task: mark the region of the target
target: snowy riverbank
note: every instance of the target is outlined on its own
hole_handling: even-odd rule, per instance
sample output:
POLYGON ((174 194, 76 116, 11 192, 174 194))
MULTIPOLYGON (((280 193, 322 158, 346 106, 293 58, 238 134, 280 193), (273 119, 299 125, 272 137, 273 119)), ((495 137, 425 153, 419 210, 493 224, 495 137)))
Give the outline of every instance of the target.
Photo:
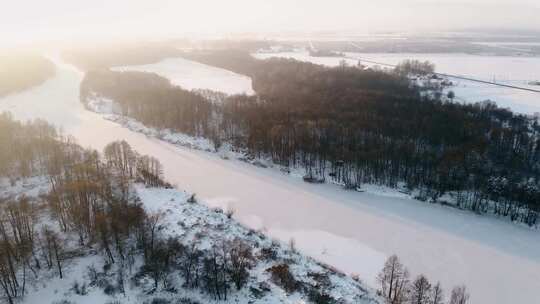
MULTIPOLYGON (((239 291, 231 290, 228 301, 243 304, 254 303, 283 304, 304 303, 314 296, 313 292, 345 304, 369 303, 374 304, 382 302, 374 290, 367 287, 360 281, 344 275, 330 267, 300 254, 288 246, 269 238, 262 233, 242 226, 232 219, 233 215, 218 208, 212 209, 201 203, 189 201, 191 194, 174 189, 149 188, 137 183, 132 191, 149 214, 160 214, 159 231, 166 238, 178 239, 182 244, 193 244, 194 249, 204 251, 228 242, 242 241, 253 250, 253 266, 250 270, 246 286, 239 291), (298 289, 293 292, 285 292, 280 282, 273 277, 271 269, 277 265, 287 265, 298 289)), ((78 253, 63 260, 63 279, 57 276, 54 269, 45 269, 28 278, 27 294, 18 303, 31 304, 39 304, 45 299, 50 303, 149 303, 154 299, 170 300, 170 303, 223 303, 197 289, 186 288, 179 275, 172 273, 167 276, 169 290, 152 291, 154 287, 150 278, 138 275, 142 262, 140 258, 136 258, 133 265, 124 265, 125 276, 132 279, 127 280, 121 292, 112 287, 108 289, 103 286, 115 286, 118 274, 115 265, 106 265, 106 259, 99 254, 99 247, 77 248, 77 235, 66 234, 63 239, 69 251, 78 253), (92 282, 90 269, 94 269, 101 283, 92 282), (180 298, 186 302, 176 302, 180 298)), ((37 195, 49 190, 48 180, 42 176, 18 181, 12 186, 4 181, 0 181, 0 188, 3 194, 10 193, 11 197, 24 196, 38 203, 37 195)), ((46 214, 40 214, 39 226, 46 224, 53 228, 57 224, 46 214)))

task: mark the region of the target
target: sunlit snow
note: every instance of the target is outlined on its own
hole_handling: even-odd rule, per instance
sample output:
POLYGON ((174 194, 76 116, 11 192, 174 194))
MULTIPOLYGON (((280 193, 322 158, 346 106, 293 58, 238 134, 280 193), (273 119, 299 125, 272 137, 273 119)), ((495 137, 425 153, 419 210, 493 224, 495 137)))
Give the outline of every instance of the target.
POLYGON ((177 85, 185 89, 191 90, 196 89, 206 89, 220 92, 228 94, 253 94, 252 83, 249 77, 237 74, 223 69, 217 68, 181 58, 168 58, 154 64, 140 65, 120 67, 113 68, 114 71, 136 71, 154 73, 166 78, 170 80, 172 84, 177 85))
POLYGON ((264 169, 234 160, 224 160, 215 154, 174 145, 130 130, 84 109, 79 100, 79 85, 83 74, 61 66, 56 76, 39 87, 0 100, 0 110, 12 111, 16 119, 44 118, 62 127, 65 133, 72 135, 84 146, 101 149, 109 142, 121 139, 128 141, 139 153, 156 156, 163 164, 166 179, 216 205, 228 205, 236 210, 235 218, 248 225, 255 225, 285 242, 293 237, 302 251, 325 262, 330 263, 349 273, 357 273, 366 282, 373 283, 375 270, 381 268, 384 257, 397 253, 414 274, 424 273, 433 281, 440 280, 447 290, 454 285, 464 283, 471 290, 471 303, 534 303, 539 298, 536 290, 540 290, 540 235, 538 231, 489 217, 404 198, 381 195, 375 190, 362 193, 345 191, 334 185, 313 185, 304 183, 301 179, 286 175, 272 168, 264 169))

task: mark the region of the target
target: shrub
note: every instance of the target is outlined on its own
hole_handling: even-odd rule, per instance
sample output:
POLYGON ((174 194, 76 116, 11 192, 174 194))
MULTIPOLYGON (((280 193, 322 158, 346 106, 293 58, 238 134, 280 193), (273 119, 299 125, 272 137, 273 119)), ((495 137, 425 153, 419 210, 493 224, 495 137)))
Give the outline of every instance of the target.
POLYGON ((260 259, 267 260, 276 260, 278 255, 277 252, 274 247, 265 247, 261 249, 259 255, 260 259))
POLYGON ((327 288, 331 286, 332 284, 330 279, 327 273, 321 272, 308 272, 308 274, 306 274, 316 282, 316 287, 321 288, 327 288))
POLYGON ((115 295, 115 294, 120 292, 121 291, 118 287, 107 281, 104 286, 103 291, 105 294, 110 296, 115 295))
POLYGON ((83 283, 82 285, 77 282, 79 281, 74 281, 72 285, 72 290, 75 294, 84 296, 85 295, 88 293, 86 283, 83 283))
POLYGON ((105 263, 103 266, 103 271, 106 275, 111 268, 112 268, 112 264, 110 263, 105 263))
POLYGON ((291 251, 291 252, 296 253, 297 253, 296 244, 296 242, 294 238, 291 238, 289 241, 289 247, 291 251))
POLYGON ((251 294, 254 298, 259 299, 263 298, 265 294, 265 292, 255 287, 250 287, 249 289, 251 294))
POLYGON ((94 286, 98 283, 99 275, 95 266, 93 265, 87 267, 87 274, 89 278, 90 282, 90 286, 94 286))
POLYGON ((192 300, 188 298, 181 298, 176 301, 176 304, 200 304, 199 302, 192 300))
POLYGON ((231 207, 229 207, 226 212, 227 213, 225 213, 228 219, 232 219, 233 216, 235 212, 235 209, 231 207))
POLYGON ((311 288, 308 294, 308 298, 312 303, 319 304, 333 304, 338 302, 334 299, 334 298, 327 294, 323 292, 320 292, 316 287, 312 287, 314 288, 311 288))
POLYGON ((197 203, 196 194, 192 194, 191 197, 186 201, 189 203, 197 203))
POLYGON ((163 298, 153 298, 151 302, 151 304, 170 304, 171 302, 170 300, 163 298))
POLYGON ((290 271, 288 264, 278 264, 266 270, 270 272, 272 281, 277 285, 284 289, 288 293, 293 293, 299 289, 300 285, 293 275, 290 271))

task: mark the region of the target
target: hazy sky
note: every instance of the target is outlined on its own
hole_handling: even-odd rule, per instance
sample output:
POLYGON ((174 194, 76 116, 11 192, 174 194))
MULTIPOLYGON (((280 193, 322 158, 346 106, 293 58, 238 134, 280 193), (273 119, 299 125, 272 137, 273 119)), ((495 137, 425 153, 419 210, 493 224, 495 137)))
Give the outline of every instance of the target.
POLYGON ((332 0, 319 1, 315 0, 172 0, 1 0, 0 21, 0 38, 3 42, 10 41, 44 40, 54 38, 72 38, 77 37, 126 35, 138 37, 171 35, 202 32, 211 33, 288 31, 300 30, 305 31, 345 29, 354 29, 369 32, 384 30, 415 30, 481 27, 527 28, 540 30, 540 0, 332 0))

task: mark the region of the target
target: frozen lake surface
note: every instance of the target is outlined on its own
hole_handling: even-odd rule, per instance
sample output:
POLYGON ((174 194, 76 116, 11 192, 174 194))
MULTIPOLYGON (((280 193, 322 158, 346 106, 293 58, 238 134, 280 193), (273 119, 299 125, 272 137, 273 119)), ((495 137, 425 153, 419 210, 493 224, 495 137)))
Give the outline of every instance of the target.
MULTIPOLYGON (((301 51, 297 52, 269 53, 259 53, 253 54, 256 58, 263 59, 274 57, 294 58, 298 60, 316 63, 332 67, 338 66, 343 59, 350 65, 356 65, 359 61, 368 66, 376 65, 361 60, 366 60, 395 65, 407 59, 415 59, 423 61, 429 61, 435 64, 437 72, 450 74, 506 84, 540 90, 540 86, 528 85, 533 81, 540 81, 540 57, 485 56, 462 54, 422 54, 390 53, 386 54, 380 53, 346 53, 346 58, 340 57, 311 57, 308 52, 301 51)), ((450 80, 455 83, 455 87, 451 88, 456 94, 458 100, 469 102, 475 102, 489 99, 496 102, 500 107, 508 107, 520 113, 533 114, 540 111, 540 93, 529 92, 451 78, 450 80)))
POLYGON ((17 119, 43 118, 62 127, 65 133, 73 135, 82 145, 100 150, 110 141, 125 139, 140 153, 156 156, 163 164, 165 177, 183 189, 194 192, 211 206, 231 207, 236 210, 235 217, 245 224, 256 229, 264 229, 269 234, 285 242, 294 237, 299 250, 349 273, 357 273, 364 281, 373 286, 376 276, 387 256, 397 253, 414 275, 424 273, 433 281, 440 280, 446 288, 447 296, 452 285, 466 283, 472 294, 471 303, 501 304, 506 303, 535 303, 539 302, 540 278, 540 232, 492 218, 478 216, 472 213, 419 202, 397 195, 393 192, 363 193, 344 191, 333 185, 313 185, 271 169, 263 169, 237 161, 225 161, 213 154, 179 147, 133 132, 84 109, 79 101, 79 85, 83 75, 74 69, 62 64, 54 78, 40 86, 0 100, 0 110, 10 110, 17 119))
POLYGON ((115 71, 136 71, 154 73, 166 78, 170 80, 172 84, 177 85, 187 90, 200 89, 207 89, 217 91, 228 94, 245 94, 252 95, 254 92, 252 88, 252 82, 249 77, 237 74, 230 71, 206 65, 181 58, 168 58, 154 64, 117 67, 111 69, 115 71))

